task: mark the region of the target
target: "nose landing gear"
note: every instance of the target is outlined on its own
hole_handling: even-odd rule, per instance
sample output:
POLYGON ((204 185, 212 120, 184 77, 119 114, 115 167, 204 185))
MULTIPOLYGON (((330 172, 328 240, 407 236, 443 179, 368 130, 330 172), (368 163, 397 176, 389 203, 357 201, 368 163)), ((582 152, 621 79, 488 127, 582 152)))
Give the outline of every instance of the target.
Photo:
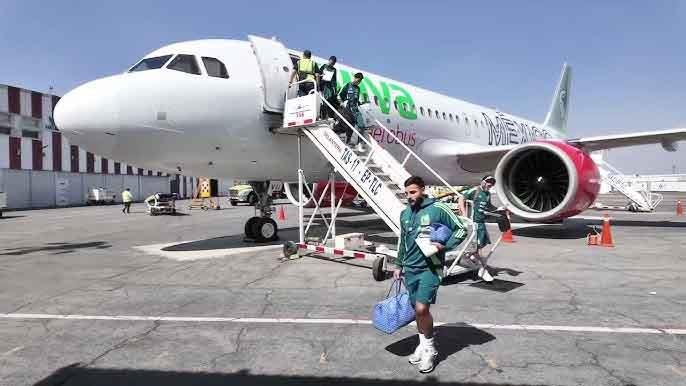
POLYGON ((273 213, 272 206, 272 196, 270 190, 270 185, 269 181, 264 182, 260 181, 250 181, 249 183, 257 197, 255 204, 255 216, 250 218, 245 224, 244 231, 246 240, 253 241, 259 243, 270 242, 278 240, 278 225, 271 217, 273 213))

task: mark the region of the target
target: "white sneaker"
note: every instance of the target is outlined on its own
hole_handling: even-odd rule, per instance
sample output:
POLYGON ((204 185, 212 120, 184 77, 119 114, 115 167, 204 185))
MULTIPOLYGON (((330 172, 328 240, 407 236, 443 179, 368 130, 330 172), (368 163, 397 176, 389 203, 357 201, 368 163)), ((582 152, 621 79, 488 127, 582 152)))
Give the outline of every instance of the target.
POLYGON ((482 267, 478 269, 478 276, 487 282, 492 282, 494 279, 491 275, 486 268, 482 267))
POLYGON ((438 354, 437 350, 432 346, 424 348, 422 355, 421 360, 418 365, 418 369, 420 373, 429 373, 433 371, 435 367, 435 360, 438 354))
POLYGON ((422 360, 424 349, 421 344, 418 344, 413 354, 411 354, 408 358, 409 363, 415 365, 419 364, 422 360))

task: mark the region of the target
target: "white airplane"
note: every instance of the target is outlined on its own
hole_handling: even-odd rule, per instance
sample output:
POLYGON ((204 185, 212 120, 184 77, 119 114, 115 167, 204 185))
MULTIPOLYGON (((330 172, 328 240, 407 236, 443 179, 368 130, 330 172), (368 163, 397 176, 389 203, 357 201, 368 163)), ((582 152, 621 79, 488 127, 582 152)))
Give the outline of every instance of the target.
MULTIPOLYGON (((172 44, 153 51, 124 73, 88 82, 67 93, 55 107, 55 123, 72 142, 101 155, 147 168, 188 175, 249 180, 257 192, 265 196, 264 181, 297 181, 296 139, 291 136, 273 134, 269 129, 281 126, 285 95, 293 65, 302 52, 288 49, 276 40, 250 36, 248 40, 200 40, 172 44)), ((675 151, 677 141, 686 139, 686 128, 582 138, 566 137, 572 69, 565 64, 544 123, 537 123, 337 63, 339 85, 346 84, 357 71, 365 75, 360 91, 371 102, 364 105, 368 115, 381 121, 452 185, 474 184, 485 174, 495 171, 499 198, 515 215, 530 221, 554 221, 578 214, 593 204, 599 189, 599 173, 589 153, 596 150, 661 142, 664 150, 675 151)), ((321 154, 312 146, 303 146, 303 168, 312 179, 325 179, 330 171, 321 154)), ((372 127, 369 133, 393 155, 402 155, 402 148, 379 127, 372 127)), ((408 164, 408 172, 423 175, 430 184, 438 181, 416 165, 408 164)), ((268 198, 259 202, 260 210, 269 205, 268 198)), ((321 65, 326 59, 313 57, 321 65)))

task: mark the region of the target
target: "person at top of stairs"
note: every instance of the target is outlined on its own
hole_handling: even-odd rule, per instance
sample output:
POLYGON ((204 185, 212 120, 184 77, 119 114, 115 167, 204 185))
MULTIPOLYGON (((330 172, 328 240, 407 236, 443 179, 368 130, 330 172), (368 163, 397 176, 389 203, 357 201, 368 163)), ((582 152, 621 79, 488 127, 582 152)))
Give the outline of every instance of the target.
MULTIPOLYGON (((320 69, 320 78, 319 87, 323 97, 327 101, 335 108, 337 108, 338 102, 336 96, 337 70, 335 67, 337 60, 336 56, 331 56, 328 63, 321 66, 320 69)), ((335 114, 328 106, 324 104, 321 109, 321 119, 334 118, 335 114)))
MULTIPOLYGON (((295 67, 295 71, 291 74, 290 83, 293 83, 294 79, 297 75, 299 81, 308 80, 318 80, 319 76, 319 71, 317 65, 311 58, 311 51, 306 49, 303 53, 303 57, 296 62, 295 67)), ((300 84, 299 83, 298 97, 306 95, 315 88, 312 82, 305 82, 300 84)))

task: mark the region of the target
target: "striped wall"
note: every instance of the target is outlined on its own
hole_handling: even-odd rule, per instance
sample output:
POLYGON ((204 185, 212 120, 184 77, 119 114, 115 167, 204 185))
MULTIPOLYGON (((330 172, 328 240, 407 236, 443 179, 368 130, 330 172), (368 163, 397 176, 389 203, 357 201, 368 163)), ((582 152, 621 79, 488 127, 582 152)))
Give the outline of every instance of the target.
MULTIPOLYGON (((57 171, 97 174, 127 174, 127 166, 131 166, 133 175, 159 176, 160 172, 146 169, 141 169, 135 166, 122 163, 119 173, 115 170, 115 161, 88 152, 87 149, 79 148, 74 153, 67 138, 54 128, 52 118, 53 107, 59 100, 58 96, 33 91, 7 85, 0 84, 0 168, 13 169, 57 171), (19 140, 19 149, 10 149, 10 142, 19 140), (36 139, 26 135, 25 130, 38 134, 36 139), (3 129, 9 129, 10 133, 3 133, 3 129), (101 168, 106 163, 107 171, 101 168), (56 144, 60 148, 55 150, 56 144)), ((161 176, 169 176, 165 172, 161 176)))
MULTIPOLYGON (((31 185, 41 186, 38 181, 51 178, 56 181, 59 176, 69 175, 76 187, 76 181, 82 181, 81 191, 87 184, 106 180, 108 184, 112 181, 128 181, 137 178, 141 181, 159 181, 157 177, 164 177, 167 182, 165 191, 175 191, 182 197, 190 197, 196 192, 198 179, 193 177, 172 175, 139 167, 91 153, 86 149, 71 145, 66 137, 54 127, 53 109, 61 97, 54 95, 41 93, 12 86, 0 84, 0 176, 7 177, 4 185, 0 186, 0 192, 3 188, 10 189, 10 175, 13 189, 28 188, 19 186, 24 178, 31 185)), ((21 208, 25 207, 42 206, 55 200, 55 197, 35 201, 17 202, 10 207, 21 208)), ((52 193, 35 190, 31 195, 50 197, 54 192, 54 186, 46 183, 52 193)), ((70 205, 78 203, 82 194, 75 193, 70 205)), ((229 192, 227 187, 220 182, 220 194, 229 192)), ((141 187, 141 194, 146 190, 141 187)))

